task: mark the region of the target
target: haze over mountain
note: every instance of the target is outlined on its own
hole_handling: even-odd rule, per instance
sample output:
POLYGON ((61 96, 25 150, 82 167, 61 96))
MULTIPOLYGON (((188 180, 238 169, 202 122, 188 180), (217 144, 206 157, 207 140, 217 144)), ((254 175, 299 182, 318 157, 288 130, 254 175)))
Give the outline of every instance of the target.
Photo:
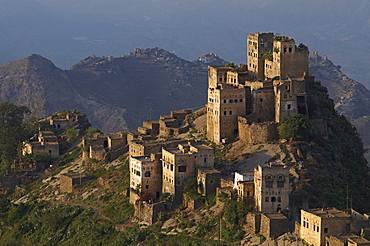
MULTIPOLYGON (((159 115, 167 114, 172 110, 190 108, 194 110, 203 107, 206 102, 207 88, 207 65, 223 65, 228 62, 213 54, 204 54, 197 61, 191 62, 181 58, 172 53, 160 48, 149 48, 145 49, 137 49, 126 55, 119 57, 104 57, 90 56, 77 63, 67 70, 63 70, 57 67, 49 60, 39 55, 31 55, 26 58, 0 65, 0 101, 7 101, 28 107, 38 116, 44 117, 63 109, 78 109, 87 114, 94 127, 98 127, 105 132, 114 132, 137 128, 143 120, 158 119, 159 115)), ((337 110, 349 119, 353 120, 361 118, 360 124, 356 124, 366 144, 370 145, 367 126, 370 122, 365 116, 370 116, 370 92, 361 84, 349 78, 341 72, 340 67, 335 65, 327 58, 312 54, 310 61, 310 72, 328 88, 330 95, 335 101, 337 110)))
POLYGON ((33 53, 37 53, 55 62, 56 66, 66 69, 85 57, 95 54, 99 56, 107 55, 118 56, 125 54, 138 47, 160 47, 170 51, 176 51, 177 55, 188 60, 195 60, 199 54, 213 52, 230 61, 245 63, 245 39, 247 34, 258 32, 274 32, 295 37, 297 43, 301 42, 309 46, 311 51, 318 51, 329 56, 335 64, 341 64, 344 73, 370 88, 370 61, 367 56, 370 50, 369 42, 370 38, 370 2, 361 0, 315 0, 311 1, 297 0, 260 1, 254 0, 245 1, 239 0, 226 1, 216 0, 195 0, 181 1, 177 0, 127 1, 109 0, 105 1, 89 0, 72 1, 42 0, 0 0, 0 26, 2 31, 0 35, 0 62, 7 62, 25 57, 33 53))

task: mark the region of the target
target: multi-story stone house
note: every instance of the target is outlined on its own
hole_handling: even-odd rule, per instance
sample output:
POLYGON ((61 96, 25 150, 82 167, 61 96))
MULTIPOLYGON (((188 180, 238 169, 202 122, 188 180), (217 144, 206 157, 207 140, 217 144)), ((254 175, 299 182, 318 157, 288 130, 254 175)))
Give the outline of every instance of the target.
POLYGON ((363 215, 351 209, 349 210, 340 210, 333 208, 321 208, 319 209, 301 210, 300 224, 297 225, 300 237, 307 242, 315 246, 349 245, 354 245, 358 244, 365 245, 370 243, 370 242, 355 235, 361 235, 363 230, 370 227, 370 223, 369 216, 365 214, 363 215))
POLYGON ((196 178, 197 174, 197 168, 209 168, 213 167, 214 163, 214 149, 205 145, 199 145, 183 144, 185 145, 180 145, 176 148, 163 148, 162 153, 162 167, 163 171, 162 180, 162 193, 168 193, 173 196, 175 203, 180 203, 182 199, 183 189, 184 184, 187 179, 192 178, 196 178))
POLYGON ((133 203, 138 199, 142 199, 150 201, 155 202, 160 198, 162 187, 162 177, 161 154, 159 153, 157 154, 152 154, 149 156, 144 156, 130 157, 130 186, 132 190, 130 193, 130 202, 133 203))
POLYGON ((308 48, 303 45, 296 46, 295 41, 291 38, 280 36, 276 36, 272 33, 258 33, 248 35, 247 42, 247 65, 236 68, 231 66, 208 66, 208 100, 206 105, 207 111, 207 138, 217 143, 233 141, 238 135, 245 137, 247 142, 254 143, 263 142, 268 135, 276 136, 276 124, 284 118, 297 113, 308 116, 307 101, 307 83, 314 78, 308 75, 308 48), (254 130, 244 124, 251 125, 255 123, 254 130), (248 131, 248 133, 240 133, 240 131, 248 131), (268 134, 259 134, 266 131, 268 134), (259 136, 263 137, 262 141, 259 136))
POLYGON ((255 210, 265 213, 275 213, 288 208, 289 204, 289 196, 290 192, 289 179, 289 168, 283 165, 273 163, 269 163, 271 164, 262 167, 261 165, 254 169, 254 182, 255 190, 254 194, 255 198, 255 210))

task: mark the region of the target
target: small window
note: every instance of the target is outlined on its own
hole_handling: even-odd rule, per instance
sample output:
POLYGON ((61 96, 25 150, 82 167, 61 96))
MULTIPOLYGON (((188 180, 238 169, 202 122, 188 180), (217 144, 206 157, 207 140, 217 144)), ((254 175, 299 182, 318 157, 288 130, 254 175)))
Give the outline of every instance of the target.
POLYGON ((289 47, 289 52, 292 52, 292 47, 289 47))
POLYGON ((281 202, 281 197, 278 197, 278 202, 281 202))
POLYGON ((146 185, 146 189, 149 189, 149 185, 146 185))
POLYGON ((178 172, 186 172, 186 166, 178 166, 178 172))
POLYGON ((238 99, 234 99, 234 102, 237 103, 238 101, 238 99))
POLYGON ((243 99, 239 99, 239 102, 243 102, 243 99))
POLYGON ((170 170, 173 171, 173 165, 170 165, 170 170))
POLYGON ((232 111, 229 111, 229 114, 232 115, 232 111))
POLYGON ((276 197, 271 197, 271 202, 276 202, 276 197))
POLYGON ((228 114, 227 113, 227 111, 224 111, 224 115, 228 114))
POLYGON ((273 182, 271 181, 266 181, 266 188, 273 188, 273 182))
POLYGON ((280 188, 284 188, 284 183, 286 182, 282 181, 278 181, 277 183, 277 187, 280 188))
POLYGON ((233 103, 233 99, 229 99, 229 103, 233 103))
POLYGON ((224 103, 227 103, 227 100, 223 100, 224 103))
POLYGON ((269 202, 269 197, 265 197, 265 202, 269 202))
POLYGON ((150 177, 150 172, 145 172, 144 176, 146 177, 150 177))
POLYGON ((316 230, 318 233, 319 231, 319 227, 317 225, 316 230))
POLYGON ((287 107, 288 110, 292 109, 291 108, 291 104, 288 104, 287 107))

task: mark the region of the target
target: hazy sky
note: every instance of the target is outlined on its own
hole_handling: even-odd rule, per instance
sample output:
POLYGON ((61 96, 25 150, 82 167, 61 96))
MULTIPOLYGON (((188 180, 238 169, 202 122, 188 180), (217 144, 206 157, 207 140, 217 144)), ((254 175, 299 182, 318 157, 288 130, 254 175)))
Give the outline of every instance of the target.
POLYGON ((369 86, 370 76, 368 54, 370 50, 370 5, 368 0, 235 0, 228 1, 220 0, 137 0, 133 1, 111 0, 0 0, 0 63, 22 58, 32 53, 38 53, 53 61, 59 67, 68 68, 87 56, 94 54, 101 56, 117 56, 126 54, 137 47, 160 47, 170 51, 175 51, 177 55, 185 59, 194 60, 203 53, 213 52, 230 61, 245 63, 245 39, 248 33, 263 32, 273 32, 294 37, 297 43, 305 43, 309 48, 329 57, 335 64, 340 65, 349 76, 369 86))

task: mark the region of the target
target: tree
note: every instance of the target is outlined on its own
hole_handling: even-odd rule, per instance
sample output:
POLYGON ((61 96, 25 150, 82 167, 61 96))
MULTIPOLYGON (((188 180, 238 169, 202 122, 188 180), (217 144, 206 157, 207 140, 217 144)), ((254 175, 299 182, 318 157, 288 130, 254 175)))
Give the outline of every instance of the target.
POLYGON ((0 105, 0 158, 3 168, 7 168, 18 154, 18 150, 21 146, 22 141, 27 138, 30 133, 29 130, 30 129, 24 121, 27 114, 31 113, 28 108, 24 106, 18 106, 14 104, 7 102, 2 102, 0 105))
POLYGON ((280 123, 278 127, 280 138, 292 138, 292 140, 308 140, 310 133, 310 123, 306 118, 299 114, 293 114, 292 116, 284 118, 280 123))

